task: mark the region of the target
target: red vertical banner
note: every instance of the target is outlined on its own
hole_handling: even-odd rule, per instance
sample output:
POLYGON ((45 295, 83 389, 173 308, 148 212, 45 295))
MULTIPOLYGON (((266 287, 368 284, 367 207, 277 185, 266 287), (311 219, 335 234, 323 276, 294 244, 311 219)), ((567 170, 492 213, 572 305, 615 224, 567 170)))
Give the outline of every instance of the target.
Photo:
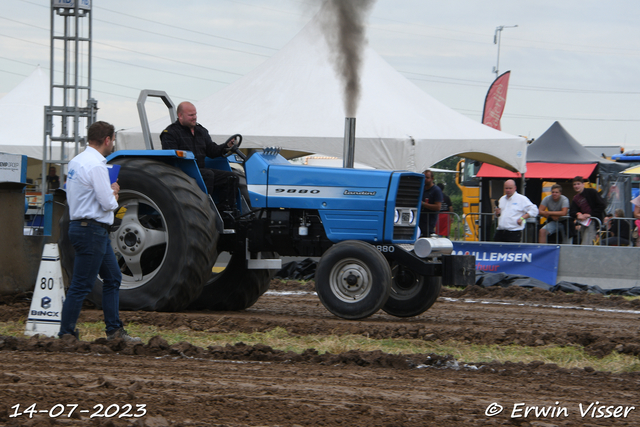
POLYGON ((495 79, 491 85, 486 95, 483 113, 482 123, 497 130, 501 130, 500 121, 505 107, 510 71, 507 71, 495 79))

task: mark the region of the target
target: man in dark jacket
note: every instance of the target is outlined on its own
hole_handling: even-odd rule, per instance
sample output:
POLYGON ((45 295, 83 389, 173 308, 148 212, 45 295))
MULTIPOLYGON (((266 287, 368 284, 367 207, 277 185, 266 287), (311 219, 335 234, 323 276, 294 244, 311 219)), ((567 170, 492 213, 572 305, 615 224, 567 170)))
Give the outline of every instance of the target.
POLYGON ((592 245, 596 235, 596 222, 591 218, 596 218, 602 222, 606 204, 602 198, 596 190, 591 188, 585 188, 583 177, 577 176, 572 180, 574 192, 578 193, 574 196, 570 206, 570 216, 575 220, 575 224, 580 227, 581 245, 592 245))
POLYGON ((443 199, 443 195, 441 190, 434 182, 433 174, 431 170, 426 170, 422 173, 425 177, 425 183, 423 195, 422 206, 419 221, 419 225, 422 237, 429 237, 435 233, 435 229, 438 218, 438 214, 440 210, 443 199))
POLYGON ((220 198, 220 211, 233 211, 236 205, 235 201, 238 187, 238 177, 233 171, 213 170, 205 167, 205 157, 213 158, 222 156, 232 147, 234 141, 230 141, 228 146, 219 145, 213 142, 206 128, 197 123, 197 113, 196 108, 191 102, 181 102, 177 108, 178 120, 170 125, 161 133, 160 137, 163 149, 182 150, 191 151, 194 155, 199 169, 208 191, 213 196, 214 189, 218 189, 220 198))
POLYGON ((607 232, 608 237, 603 239, 600 244, 602 246, 626 246, 630 245, 632 228, 630 222, 624 219, 625 213, 623 209, 615 209, 615 218, 606 218, 610 216, 605 217, 605 227, 608 231, 607 232))

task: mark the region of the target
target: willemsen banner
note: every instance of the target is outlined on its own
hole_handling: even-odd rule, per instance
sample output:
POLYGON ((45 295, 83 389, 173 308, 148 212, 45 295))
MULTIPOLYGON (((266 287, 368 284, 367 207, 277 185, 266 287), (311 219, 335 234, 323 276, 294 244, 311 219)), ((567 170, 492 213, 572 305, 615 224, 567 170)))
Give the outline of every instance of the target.
POLYGON ((464 255, 474 255, 476 259, 476 270, 484 272, 501 272, 509 274, 517 274, 534 278, 542 281, 550 285, 556 285, 560 249, 557 245, 507 244, 484 242, 457 242, 453 241, 453 254, 464 255))

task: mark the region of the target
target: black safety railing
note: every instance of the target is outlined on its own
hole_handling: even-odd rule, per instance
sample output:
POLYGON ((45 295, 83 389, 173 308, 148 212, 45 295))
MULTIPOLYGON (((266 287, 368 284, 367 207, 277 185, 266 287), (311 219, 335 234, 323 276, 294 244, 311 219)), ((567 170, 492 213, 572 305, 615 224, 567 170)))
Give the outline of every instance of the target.
POLYGON ((436 234, 441 237, 447 237, 452 240, 462 240, 464 231, 463 223, 460 216, 454 212, 438 212, 438 220, 436 226, 436 234))
MULTIPOLYGON (((527 242, 537 243, 560 244, 583 244, 580 240, 582 236, 582 232, 581 228, 586 225, 579 225, 569 216, 561 216, 558 220, 554 221, 547 219, 543 222, 541 216, 530 220, 533 223, 535 223, 535 237, 528 237, 527 242), (545 232, 543 237, 542 229, 545 232), (551 233, 553 230, 556 232, 551 233)), ((599 241, 597 238, 602 228, 602 222, 596 217, 592 217, 591 221, 594 230, 593 237, 591 244, 597 245, 599 241)))
MULTIPOLYGON (((556 221, 551 221, 542 217, 528 218, 523 230, 521 243, 556 244, 581 244, 582 225, 578 225, 570 216, 562 216, 556 221), (556 224, 549 227, 552 222, 556 224), (544 228, 545 232, 541 233, 544 228)), ((493 213, 468 213, 461 217, 453 212, 440 212, 447 215, 449 220, 448 234, 444 231, 442 226, 436 228, 440 236, 449 238, 454 241, 492 241, 497 227, 497 219, 493 213)), ((640 246, 640 240, 634 232, 636 228, 635 222, 636 218, 606 218, 604 223, 592 216, 591 221, 594 227, 593 240, 588 244, 606 246, 640 246), (623 222, 627 223, 626 227, 623 222)))
MULTIPOLYGON (((542 217, 530 218, 526 220, 526 224, 523 230, 521 241, 525 243, 572 244, 581 244, 580 239, 582 235, 581 225, 576 224, 570 216, 564 216, 556 220, 552 232, 548 232, 550 227, 543 228, 552 222, 547 219, 543 222, 542 217), (543 237, 540 231, 544 228, 545 232, 543 237)), ((604 224, 596 217, 591 217, 594 230, 593 241, 589 244, 598 245, 621 246, 626 245, 635 246, 633 231, 635 227, 635 218, 612 218, 604 224), (628 228, 620 221, 628 221, 628 228), (622 236, 623 240, 619 242, 616 236, 622 236), (629 234, 630 239, 624 239, 625 234, 629 234)), ((479 241, 493 241, 493 237, 497 228, 497 219, 493 213, 468 213, 463 216, 459 227, 465 227, 466 240, 479 241), (475 224, 471 229, 467 224, 475 224)), ((454 239, 459 241, 459 235, 454 239)))
POLYGON ((598 244, 602 246, 636 246, 638 242, 634 235, 635 224, 636 218, 612 217, 606 217, 596 239, 598 244))

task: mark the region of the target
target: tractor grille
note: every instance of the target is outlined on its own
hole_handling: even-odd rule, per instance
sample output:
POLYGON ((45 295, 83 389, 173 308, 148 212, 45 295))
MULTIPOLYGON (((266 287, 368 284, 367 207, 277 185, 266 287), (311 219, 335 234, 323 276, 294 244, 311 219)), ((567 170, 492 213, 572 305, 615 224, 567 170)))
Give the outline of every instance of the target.
POLYGON ((417 207, 420 201, 421 185, 421 178, 416 176, 406 175, 408 176, 401 176, 396 201, 396 207, 417 207))
POLYGON ((415 229, 414 227, 394 227, 393 238, 395 240, 412 240, 415 229))
MULTIPOLYGON (((413 211, 420 205, 421 184, 422 180, 421 177, 410 175, 403 175, 400 179, 396 200, 396 208, 414 208, 413 211)), ((393 231, 393 240, 412 240, 414 235, 415 226, 410 226, 395 224, 393 231)), ((406 215, 407 211, 403 210, 406 215)))

